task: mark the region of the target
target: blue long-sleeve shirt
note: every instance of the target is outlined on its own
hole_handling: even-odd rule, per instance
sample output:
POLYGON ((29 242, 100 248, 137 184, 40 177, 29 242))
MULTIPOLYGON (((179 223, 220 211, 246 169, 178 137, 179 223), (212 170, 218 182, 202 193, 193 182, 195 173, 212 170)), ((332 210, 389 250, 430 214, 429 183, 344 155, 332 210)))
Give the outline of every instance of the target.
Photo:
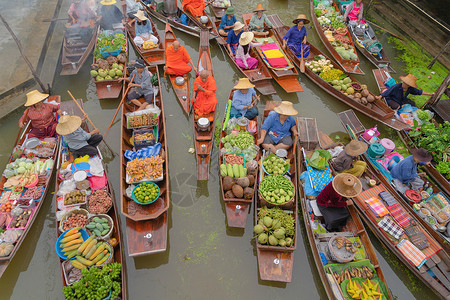
POLYGON ((294 25, 289 29, 283 37, 284 40, 287 40, 287 44, 295 44, 300 45, 305 36, 307 36, 307 31, 305 27, 303 26, 299 31, 297 25, 294 25))
POLYGON ((237 22, 237 20, 235 16, 234 15, 229 19, 227 15, 226 15, 221 18, 221 22, 219 26, 219 29, 221 29, 225 31, 226 32, 228 32, 234 28, 225 29, 224 27, 226 26, 230 26, 234 25, 235 22, 237 22))
POLYGON ((138 36, 142 34, 148 33, 149 34, 153 34, 152 25, 151 27, 151 22, 148 20, 147 19, 145 25, 138 25, 138 23, 136 20, 135 25, 135 32, 136 36, 138 36))
POLYGON ((381 94, 389 104, 390 101, 394 101, 397 102, 401 107, 405 102, 405 101, 408 97, 409 94, 416 95, 422 95, 423 91, 419 89, 410 86, 406 91, 407 92, 403 93, 402 83, 398 83, 381 93, 381 94))
POLYGON ((391 174, 394 179, 397 179, 403 183, 406 184, 413 180, 418 176, 417 170, 419 165, 415 163, 412 155, 402 160, 396 165, 392 168, 391 173, 391 174))
POLYGON ((242 90, 237 90, 233 92, 232 106, 237 110, 239 111, 242 116, 246 116, 245 115, 248 109, 246 108, 244 109, 245 106, 249 106, 252 102, 252 97, 256 95, 256 90, 255 92, 254 88, 250 88, 247 92, 248 93, 244 94, 240 91, 242 90))

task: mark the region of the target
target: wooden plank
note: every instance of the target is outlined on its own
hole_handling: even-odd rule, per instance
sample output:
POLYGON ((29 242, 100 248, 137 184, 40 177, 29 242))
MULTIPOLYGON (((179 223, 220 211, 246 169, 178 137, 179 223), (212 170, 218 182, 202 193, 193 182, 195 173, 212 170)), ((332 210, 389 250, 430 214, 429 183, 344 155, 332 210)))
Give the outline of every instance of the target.
POLYGON ((435 255, 431 256, 431 258, 435 264, 437 264, 442 261, 436 253, 435 255))
POLYGON ((445 121, 446 121, 450 122, 450 100, 448 99, 444 99, 446 100, 441 100, 435 104, 431 106, 432 109, 445 121))
POLYGON ((448 268, 443 261, 442 261, 438 263, 437 266, 448 280, 450 280, 450 273, 448 268))
POLYGON ((436 276, 446 288, 450 290, 450 282, 442 273, 435 265, 434 267, 430 268, 430 269, 436 276))
POLYGON ((157 253, 166 251, 167 246, 167 229, 168 225, 167 218, 167 212, 166 212, 157 219, 136 222, 128 218, 126 220, 126 230, 128 250, 128 256, 138 256, 157 253), (148 234, 151 234, 151 240, 148 235, 148 234))

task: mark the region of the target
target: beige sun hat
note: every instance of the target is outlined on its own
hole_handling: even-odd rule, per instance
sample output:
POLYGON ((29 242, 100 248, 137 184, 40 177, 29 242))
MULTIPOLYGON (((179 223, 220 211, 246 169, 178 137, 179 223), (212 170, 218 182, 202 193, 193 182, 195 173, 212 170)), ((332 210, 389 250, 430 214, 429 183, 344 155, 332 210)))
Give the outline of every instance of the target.
POLYGON ((332 180, 332 185, 335 191, 340 195, 348 198, 355 197, 361 193, 362 189, 362 185, 359 179, 353 175, 345 173, 340 173, 334 177, 333 182, 332 180))
POLYGON ((293 115, 297 115, 298 113, 298 111, 293 108, 293 104, 291 102, 287 101, 282 101, 281 104, 274 108, 274 111, 280 114, 292 116, 293 115))
POLYGON ((254 33, 252 32, 243 32, 239 40, 239 44, 241 44, 243 46, 247 45, 252 41, 254 37, 254 33))
POLYGON ((368 148, 368 145, 365 143, 361 141, 356 140, 352 140, 351 142, 346 145, 344 149, 345 153, 346 153, 351 156, 357 156, 362 154, 366 152, 368 148))
POLYGON ((147 18, 142 10, 138 10, 136 14, 134 14, 135 17, 141 21, 144 21, 149 19, 147 18))
POLYGON ((247 89, 255 87, 255 85, 251 84, 251 83, 248 78, 240 78, 238 82, 233 88, 236 89, 247 89))
POLYGON ((116 4, 116 0, 102 0, 100 3, 100 4, 105 5, 111 5, 116 4))
POLYGON ((240 22, 238 21, 234 23, 233 31, 234 30, 239 30, 243 28, 244 26, 245 25, 240 22))
POLYGON ((408 74, 406 77, 402 76, 400 76, 400 78, 403 82, 412 87, 416 88, 418 87, 416 81, 417 81, 417 77, 411 74, 408 74))
POLYGON ((27 107, 35 104, 44 100, 49 97, 49 94, 40 93, 38 90, 34 90, 28 93, 27 94, 27 100, 25 104, 23 105, 27 107))
POLYGON ((64 115, 59 118, 59 119, 58 123, 56 127, 56 132, 60 135, 67 135, 72 133, 79 128, 82 123, 82 122, 81 118, 77 116, 64 115))
POLYGON ((254 12, 262 11, 266 11, 266 9, 264 9, 262 4, 257 4, 256 9, 255 8, 254 12))
POLYGON ((306 24, 310 23, 311 22, 307 19, 306 15, 302 14, 299 14, 296 19, 293 20, 294 25, 295 24, 299 24, 297 23, 301 20, 303 20, 305 25, 306 24))

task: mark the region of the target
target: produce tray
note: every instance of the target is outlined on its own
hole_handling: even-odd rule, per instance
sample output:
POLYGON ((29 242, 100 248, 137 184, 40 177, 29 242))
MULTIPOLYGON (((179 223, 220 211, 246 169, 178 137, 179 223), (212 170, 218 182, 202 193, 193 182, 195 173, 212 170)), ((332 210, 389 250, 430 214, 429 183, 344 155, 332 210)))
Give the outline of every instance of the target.
POLYGON ((88 195, 86 193, 85 197, 85 200, 83 202, 75 204, 67 205, 64 204, 65 196, 70 193, 66 193, 68 194, 63 195, 63 203, 66 208, 69 208, 81 206, 86 204, 87 202, 88 195))
POLYGON ((152 146, 157 142, 158 138, 158 125, 149 128, 133 130, 133 143, 136 150, 136 151, 140 149, 145 147, 152 146), (153 131, 153 135, 154 137, 153 139, 138 141, 135 140, 135 135, 138 134, 142 134, 153 131))
POLYGON ((127 115, 127 129, 131 129, 146 128, 151 128, 159 125, 160 118, 159 117, 156 113, 138 113, 139 111, 133 114, 127 115), (134 127, 130 126, 129 121, 129 117, 135 116, 139 116, 140 115, 153 115, 153 117, 157 117, 157 121, 156 125, 152 125, 136 126, 134 127))
MULTIPOLYGON (((41 194, 39 198, 40 199, 34 200, 36 201, 40 201, 42 198, 45 188, 43 187, 39 187, 37 188, 41 190, 41 194)), ((28 189, 24 189, 21 195, 21 197, 23 197, 25 193, 28 189)))
MULTIPOLYGON (((270 154, 266 157, 264 159, 262 165, 263 170, 265 173, 265 174, 269 175, 273 175, 272 173, 268 173, 264 167, 264 161, 268 159, 268 158, 275 157, 273 156, 278 157, 274 154, 272 153, 270 154)), ((281 174, 278 175, 283 175, 288 172, 290 171, 290 164, 288 164, 286 163, 285 169, 285 173, 281 174)))
POLYGON ((242 156, 244 164, 243 162, 243 164, 244 168, 246 166, 246 162, 245 157, 243 153, 228 152, 224 152, 226 153, 223 153, 222 158, 222 163, 225 164, 225 155, 229 154, 232 155, 238 155, 242 156))
POLYGON ((23 230, 28 227, 29 224, 35 211, 35 208, 33 208, 30 215, 29 216, 27 222, 24 227, 16 228, 10 227, 10 226, 14 219, 18 218, 16 217, 11 218, 10 222, 8 223, 7 230, 23 230))
POLYGON ((126 183, 129 184, 136 184, 144 182, 158 182, 163 180, 164 178, 164 174, 161 176, 152 180, 144 177, 142 180, 134 182, 130 182, 131 176, 127 174, 126 175, 126 183))

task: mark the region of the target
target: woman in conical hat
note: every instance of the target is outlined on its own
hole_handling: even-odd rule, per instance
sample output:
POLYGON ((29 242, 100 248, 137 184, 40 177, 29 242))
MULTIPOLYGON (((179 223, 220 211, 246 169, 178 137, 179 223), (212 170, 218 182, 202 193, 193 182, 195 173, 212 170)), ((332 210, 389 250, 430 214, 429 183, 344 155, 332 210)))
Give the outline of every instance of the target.
POLYGON ((363 161, 356 159, 358 156, 363 154, 367 151, 368 145, 362 141, 352 140, 336 158, 333 159, 333 166, 336 171, 340 173, 342 172, 351 174, 357 177, 361 177, 366 170, 367 164, 363 161))
POLYGON ((283 48, 289 47, 289 48, 296 56, 301 58, 302 54, 302 47, 303 49, 303 57, 308 57, 310 50, 310 46, 306 43, 307 31, 304 25, 310 23, 304 14, 299 14, 296 19, 292 20, 295 25, 290 28, 283 37, 283 48))
POLYGON ((262 45, 262 43, 256 43, 252 42, 254 36, 253 32, 243 32, 239 40, 239 44, 236 51, 235 56, 235 61, 238 66, 242 69, 253 69, 257 68, 259 63, 258 60, 250 55, 250 51, 252 47, 257 47, 262 45))
POLYGON ((273 26, 264 12, 267 11, 263 8, 262 4, 257 4, 257 6, 251 19, 249 23, 249 27, 251 31, 256 35, 254 36, 266 36, 270 33, 266 30, 265 29, 265 25, 270 28, 274 27, 273 26))
POLYGON ((235 91, 233 93, 230 116, 237 118, 243 116, 250 120, 254 119, 258 114, 258 110, 254 104, 259 100, 259 96, 256 95, 256 91, 254 89, 255 85, 251 84, 248 78, 241 78, 238 83, 234 87, 235 91))
POLYGON ((102 6, 100 10, 100 17, 101 15, 100 23, 100 27, 105 30, 113 30, 113 24, 121 23, 122 22, 124 17, 120 9, 115 5, 118 2, 115 0, 102 0, 100 3, 102 6))
POLYGON ((39 137, 37 138, 51 137, 55 136, 56 132, 55 130, 57 122, 55 113, 61 114, 59 106, 52 104, 42 102, 46 100, 50 95, 41 93, 37 89, 27 93, 27 100, 24 106, 27 107, 22 117, 20 118, 19 123, 20 128, 24 127, 30 120, 31 129, 29 133, 29 137, 39 137))
POLYGON ((149 19, 144 13, 145 12, 141 10, 137 10, 139 11, 135 15, 134 13, 135 21, 134 27, 135 29, 135 36, 134 41, 140 48, 144 43, 146 41, 150 41, 157 45, 159 41, 157 37, 153 35, 153 31, 151 23, 149 19))

